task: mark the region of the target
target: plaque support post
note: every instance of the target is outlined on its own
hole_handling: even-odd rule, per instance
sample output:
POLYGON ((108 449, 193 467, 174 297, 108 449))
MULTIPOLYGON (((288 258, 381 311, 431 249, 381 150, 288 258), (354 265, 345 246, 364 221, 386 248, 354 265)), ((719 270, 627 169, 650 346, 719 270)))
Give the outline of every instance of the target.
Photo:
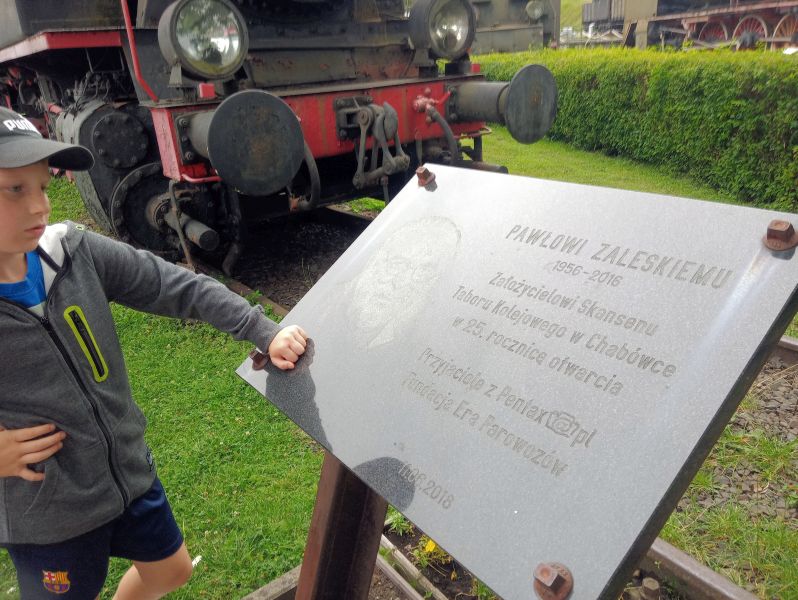
POLYGON ((332 600, 336 599, 367 600, 387 509, 387 502, 372 490, 330 453, 325 453, 316 500, 295 598, 299 600, 332 600))

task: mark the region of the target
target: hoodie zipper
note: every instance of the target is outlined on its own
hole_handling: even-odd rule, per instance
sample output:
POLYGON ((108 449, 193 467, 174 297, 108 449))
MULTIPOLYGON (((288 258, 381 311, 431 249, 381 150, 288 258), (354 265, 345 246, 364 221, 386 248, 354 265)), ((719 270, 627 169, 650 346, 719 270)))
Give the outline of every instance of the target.
POLYGON ((50 301, 54 290, 67 269, 68 265, 71 261, 69 254, 65 251, 64 264, 59 268, 47 294, 44 307, 45 316, 39 317, 20 304, 4 298, 0 298, 0 302, 4 302, 11 305, 16 306, 38 320, 53 341, 81 390, 91 406, 93 414, 106 443, 108 463, 112 477, 121 496, 125 507, 129 505, 129 497, 121 481, 114 464, 110 431, 102 419, 96 404, 80 376, 78 371, 48 317, 50 301))
POLYGON ((81 346, 94 374, 95 381, 99 383, 103 381, 107 378, 108 372, 107 366, 94 337, 86 321, 81 309, 75 305, 65 310, 64 315, 72 329, 81 346))

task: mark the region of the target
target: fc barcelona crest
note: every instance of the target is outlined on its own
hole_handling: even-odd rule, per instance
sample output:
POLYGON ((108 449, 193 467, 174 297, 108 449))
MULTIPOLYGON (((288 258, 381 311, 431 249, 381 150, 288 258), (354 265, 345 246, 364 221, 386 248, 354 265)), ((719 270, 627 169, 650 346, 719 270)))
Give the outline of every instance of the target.
POLYGON ((63 594, 70 590, 70 583, 67 571, 43 571, 43 585, 48 591, 57 594, 63 594))

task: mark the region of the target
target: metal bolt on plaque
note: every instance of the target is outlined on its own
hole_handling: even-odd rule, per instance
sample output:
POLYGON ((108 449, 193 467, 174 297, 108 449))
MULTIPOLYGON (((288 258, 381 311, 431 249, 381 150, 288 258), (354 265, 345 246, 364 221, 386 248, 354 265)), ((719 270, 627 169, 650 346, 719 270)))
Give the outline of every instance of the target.
POLYGON ((772 220, 769 224, 764 242, 769 249, 776 251, 783 251, 792 249, 798 246, 798 233, 790 222, 782 220, 772 220))
POLYGON ((249 358, 251 358, 253 362, 253 368, 256 370, 263 370, 265 367, 269 359, 268 355, 254 348, 249 354, 249 358))
POLYGON ((435 174, 425 167, 417 167, 416 173, 418 180, 418 185, 425 188, 435 182, 435 174))
POLYGON ((569 597, 573 588, 573 577, 568 568, 559 563, 541 563, 535 568, 534 577, 534 590, 541 600, 564 600, 569 597))

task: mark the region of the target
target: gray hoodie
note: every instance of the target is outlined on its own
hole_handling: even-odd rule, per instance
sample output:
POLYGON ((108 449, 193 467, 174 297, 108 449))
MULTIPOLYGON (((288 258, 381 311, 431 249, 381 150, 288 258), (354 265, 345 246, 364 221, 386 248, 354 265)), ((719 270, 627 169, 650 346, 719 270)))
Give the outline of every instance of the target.
POLYGON ((0 299, 0 424, 8 430, 52 423, 67 433, 62 450, 34 468, 45 473, 43 482, 30 482, 18 477, 0 478, 0 543, 53 543, 69 539, 105 524, 121 514, 132 500, 149 490, 155 476, 153 460, 144 439, 146 419, 132 399, 124 361, 109 306, 110 301, 154 314, 202 320, 240 340, 247 340, 265 350, 279 329, 262 312, 209 277, 199 276, 148 253, 84 230, 81 226, 70 223, 48 227, 39 245, 48 293, 44 319, 7 300, 0 299))

